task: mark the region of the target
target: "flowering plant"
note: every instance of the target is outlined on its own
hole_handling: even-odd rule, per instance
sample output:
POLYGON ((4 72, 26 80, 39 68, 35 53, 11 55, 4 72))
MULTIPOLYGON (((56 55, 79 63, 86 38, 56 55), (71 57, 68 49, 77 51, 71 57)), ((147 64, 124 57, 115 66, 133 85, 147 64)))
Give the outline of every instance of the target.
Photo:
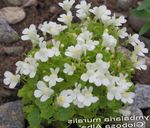
POLYGON ((15 64, 17 65, 16 74, 6 71, 4 75, 4 83, 11 88, 15 88, 20 81, 24 82, 24 86, 18 91, 18 96, 23 98, 24 108, 25 115, 29 122, 30 128, 39 128, 41 123, 55 124, 60 128, 65 128, 67 124, 67 120, 74 118, 92 118, 101 117, 101 118, 123 114, 122 107, 133 103, 133 99, 135 95, 133 92, 134 88, 133 84, 131 80, 133 73, 134 75, 135 68, 146 70, 145 60, 144 59, 145 53, 148 53, 148 49, 145 47, 144 43, 139 40, 137 34, 132 35, 128 35, 125 27, 121 26, 127 21, 123 16, 117 17, 114 15, 112 16, 111 11, 107 9, 104 5, 97 7, 91 8, 91 4, 85 1, 81 1, 78 5, 74 6, 77 10, 76 16, 82 21, 79 23, 72 23, 73 17, 71 9, 76 0, 65 0, 64 2, 58 4, 67 12, 59 16, 58 21, 63 23, 63 25, 50 21, 39 25, 38 30, 35 25, 31 25, 30 27, 23 30, 22 40, 29 40, 32 42, 33 46, 24 61, 19 61, 15 64), (126 56, 117 49, 123 44, 131 44, 134 49, 129 57, 126 56), (38 32, 39 29, 42 32, 38 32))

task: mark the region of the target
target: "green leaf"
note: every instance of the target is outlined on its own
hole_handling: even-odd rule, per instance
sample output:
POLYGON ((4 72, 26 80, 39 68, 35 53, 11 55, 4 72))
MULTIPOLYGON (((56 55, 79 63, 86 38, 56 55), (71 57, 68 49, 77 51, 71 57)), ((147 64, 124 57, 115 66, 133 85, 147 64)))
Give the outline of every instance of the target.
POLYGON ((35 102, 36 102, 36 104, 39 108, 41 112, 40 117, 41 115, 41 118, 48 120, 52 117, 55 111, 54 108, 55 107, 51 105, 52 101, 51 99, 48 100, 44 102, 39 102, 41 101, 37 99, 35 102))
POLYGON ((66 121, 72 118, 73 118, 74 115, 76 111, 75 112, 74 107, 70 106, 72 107, 66 108, 58 108, 58 109, 54 116, 56 120, 62 121, 66 121))
POLYGON ((40 121, 41 123, 40 113, 38 109, 33 105, 31 105, 26 107, 25 106, 24 110, 27 114, 27 119, 29 123, 30 128, 40 128, 40 121))
POLYGON ((148 10, 139 10, 133 9, 135 10, 132 10, 131 14, 135 16, 141 17, 144 18, 150 19, 150 11, 148 10))
POLYGON ((144 25, 141 29, 139 33, 141 35, 142 35, 147 32, 150 28, 150 21, 144 25))
POLYGON ((144 0, 141 4, 137 9, 137 10, 141 10, 146 9, 150 7, 150 1, 148 0, 144 0))

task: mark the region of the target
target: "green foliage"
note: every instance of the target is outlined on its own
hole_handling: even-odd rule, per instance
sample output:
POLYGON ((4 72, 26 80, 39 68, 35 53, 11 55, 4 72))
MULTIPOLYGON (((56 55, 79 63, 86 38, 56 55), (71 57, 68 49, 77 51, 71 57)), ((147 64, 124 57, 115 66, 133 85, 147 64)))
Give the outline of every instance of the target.
POLYGON ((139 33, 141 35, 142 35, 148 31, 149 29, 150 31, 150 1, 148 0, 144 0, 141 4, 140 6, 133 10, 132 11, 132 15, 134 15, 138 17, 140 17, 146 20, 148 22, 146 23, 145 24, 141 29, 139 33))

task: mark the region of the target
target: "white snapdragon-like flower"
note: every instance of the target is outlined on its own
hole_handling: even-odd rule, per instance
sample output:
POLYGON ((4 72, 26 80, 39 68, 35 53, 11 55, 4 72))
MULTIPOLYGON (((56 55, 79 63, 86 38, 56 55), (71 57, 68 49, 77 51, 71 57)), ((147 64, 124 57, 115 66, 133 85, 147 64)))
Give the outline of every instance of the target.
POLYGON ((147 70, 147 65, 145 63, 145 58, 139 57, 137 56, 133 53, 131 57, 131 61, 133 62, 135 68, 139 70, 147 70))
POLYGON ((94 83, 96 86, 100 86, 103 85, 108 86, 110 84, 109 79, 108 79, 106 74, 102 71, 98 70, 100 71, 96 71, 90 78, 89 81, 90 83, 94 83))
POLYGON ((120 75, 121 76, 117 77, 116 82, 116 84, 122 88, 122 89, 127 90, 134 84, 132 82, 128 82, 126 79, 128 75, 126 75, 128 74, 124 75, 120 73, 120 75))
POLYGON ((128 36, 127 29, 128 28, 124 27, 121 29, 119 27, 118 34, 121 39, 123 39, 128 36))
POLYGON ((44 41, 39 44, 40 50, 36 52, 34 57, 35 57, 36 60, 41 60, 42 62, 46 62, 47 61, 49 57, 53 57, 53 53, 52 50, 47 48, 46 46, 46 42, 44 41))
POLYGON ((102 36, 103 42, 102 40, 102 45, 108 49, 109 50, 115 51, 114 50, 115 46, 116 48, 117 41, 113 36, 108 34, 109 33, 104 32, 102 36))
POLYGON ((72 21, 73 17, 71 11, 70 11, 68 12, 66 13, 68 14, 61 14, 59 18, 57 20, 67 25, 70 25, 72 21))
POLYGON ((17 74, 15 75, 8 71, 7 70, 4 74, 4 78, 5 77, 3 81, 5 85, 9 85, 9 88, 15 88, 18 83, 19 83, 20 79, 20 75, 17 74))
POLYGON ((72 65, 71 65, 67 63, 64 64, 65 70, 64 68, 63 72, 69 75, 73 75, 74 72, 76 68, 74 64, 72 62, 72 65))
POLYGON ((133 100, 135 96, 135 93, 131 92, 124 92, 122 95, 121 100, 123 103, 127 103, 132 104, 134 100, 133 100))
POLYGON ((69 46, 66 51, 65 54, 66 56, 76 59, 80 60, 80 59, 82 55, 83 51, 81 47, 76 45, 77 46, 69 46))
POLYGON ((110 66, 110 64, 106 62, 105 63, 102 59, 102 54, 97 54, 96 58, 96 62, 94 63, 87 63, 86 66, 87 72, 82 74, 81 76, 81 80, 86 81, 84 82, 89 81, 90 83, 94 83, 96 86, 100 86, 103 85, 108 86, 110 84, 109 79, 107 76, 109 76, 109 70, 108 70, 110 66))
POLYGON ((139 56, 145 56, 146 53, 148 53, 148 49, 146 47, 145 49, 145 44, 143 42, 139 42, 138 44, 134 46, 134 54, 138 55, 139 56))
POLYGON ((30 78, 34 78, 34 77, 36 74, 37 69, 38 65, 37 61, 33 58, 31 57, 27 57, 29 58, 25 58, 25 61, 18 61, 16 64, 17 68, 16 73, 24 74, 25 75, 29 75, 30 78))
POLYGON ((53 56, 59 56, 60 54, 59 48, 60 46, 60 41, 55 41, 57 40, 52 39, 53 48, 52 46, 51 51, 53 52, 53 56))
POLYGON ((75 0, 64 0, 63 3, 59 3, 59 7, 60 5, 66 12, 70 11, 70 10, 75 2, 75 0))
POLYGON ((49 82, 49 86, 55 86, 56 84, 56 82, 61 82, 65 79, 61 78, 59 78, 58 75, 60 69, 57 67, 56 69, 50 68, 51 75, 49 76, 44 76, 43 80, 44 78, 44 81, 49 82))
POLYGON ((82 33, 79 34, 77 38, 77 46, 81 47, 86 55, 86 50, 91 51, 95 49, 95 48, 99 43, 99 41, 93 41, 92 39, 93 33, 90 32, 86 29, 88 28, 84 28, 83 30, 82 28, 82 33))
POLYGON ((105 5, 101 5, 103 6, 95 7, 92 9, 90 9, 90 13, 91 12, 95 15, 96 19, 98 19, 102 21, 104 23, 108 20, 110 20, 111 16, 110 18, 111 12, 111 11, 107 9, 105 5))
POLYGON ((135 45, 139 44, 140 40, 139 41, 139 36, 140 35, 136 34, 131 35, 131 34, 127 37, 129 38, 129 42, 132 46, 136 46, 135 45))
POLYGON ((46 34, 47 33, 52 34, 50 35, 54 36, 61 34, 59 33, 63 31, 67 28, 67 26, 58 24, 54 22, 52 22, 50 21, 49 23, 45 22, 39 26, 39 28, 42 32, 46 34))
POLYGON ((121 17, 116 18, 116 16, 114 15, 111 20, 110 22, 115 26, 118 27, 122 26, 125 22, 126 23, 127 20, 126 20, 124 16, 119 16, 121 17))
POLYGON ((70 102, 71 104, 76 97, 75 93, 71 90, 63 90, 57 98, 57 105, 61 106, 65 108, 68 108, 70 106, 70 102))
POLYGON ((85 87, 85 89, 84 87, 80 93, 80 89, 79 91, 80 88, 75 89, 74 91, 76 95, 76 98, 73 103, 79 107, 80 108, 89 107, 92 103, 96 103, 98 101, 98 97, 94 96, 93 97, 92 90, 93 92, 93 87, 88 87, 90 88, 85 87))
POLYGON ((120 100, 122 96, 121 93, 125 91, 120 87, 113 85, 110 86, 108 86, 107 99, 110 100, 117 99, 115 100, 120 100))
POLYGON ((39 81, 37 84, 37 88, 34 92, 34 96, 37 98, 40 98, 40 101, 43 102, 47 100, 49 97, 50 99, 50 97, 54 92, 54 90, 49 87, 47 87, 47 86, 43 81, 39 81))
POLYGON ((77 17, 78 17, 82 20, 83 20, 87 18, 89 14, 89 10, 91 6, 91 4, 86 2, 87 1, 81 1, 80 4, 76 5, 76 7, 78 10, 77 11, 77 15, 76 13, 77 17))
POLYGON ((30 41, 34 44, 32 45, 35 46, 39 43, 39 35, 37 33, 36 26, 32 24, 31 24, 29 28, 26 28, 22 31, 23 35, 21 37, 22 40, 32 40, 30 41))
POLYGON ((81 76, 81 80, 85 82, 87 82, 90 78, 91 80, 91 78, 95 72, 95 65, 93 64, 87 63, 86 66, 87 72, 82 74, 81 76))

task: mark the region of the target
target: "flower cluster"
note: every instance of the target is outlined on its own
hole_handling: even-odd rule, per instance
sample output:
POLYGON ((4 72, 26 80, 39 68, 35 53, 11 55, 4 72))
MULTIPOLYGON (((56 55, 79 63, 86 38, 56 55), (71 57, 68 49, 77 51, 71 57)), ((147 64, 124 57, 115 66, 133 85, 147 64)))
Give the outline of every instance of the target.
MULTIPOLYGON (((19 81, 23 81, 26 85, 19 91, 19 96, 25 99, 27 105, 32 103, 35 108, 43 103, 43 105, 47 104, 54 107, 67 110, 74 115, 78 115, 82 116, 86 113, 75 112, 77 109, 90 108, 93 113, 98 111, 100 109, 105 110, 111 104, 117 103, 119 107, 113 109, 121 110, 124 104, 132 104, 134 100, 135 95, 133 92, 133 84, 131 80, 132 75, 135 68, 146 70, 144 55, 149 51, 145 47, 144 43, 139 40, 139 35, 135 34, 131 35, 127 33, 127 28, 121 26, 127 21, 123 16, 117 17, 111 14, 111 11, 107 9, 107 7, 103 5, 98 7, 91 8, 91 4, 87 3, 86 1, 82 1, 74 7, 77 9, 76 15, 81 21, 81 23, 73 23, 73 16, 71 9, 76 0, 64 0, 64 2, 58 5, 65 10, 66 14, 61 14, 57 20, 65 25, 58 24, 52 21, 48 22, 46 21, 38 26, 32 25, 30 27, 23 30, 22 40, 29 40, 32 42, 33 48, 27 57, 24 61, 18 61, 16 64, 17 69, 15 75, 8 71, 5 72, 4 83, 11 88, 15 88, 15 87, 19 81), (134 47, 131 58, 129 59, 124 56, 121 52, 117 51, 117 47, 122 45, 119 41, 123 39, 134 47), (31 98, 25 93, 29 93, 31 98), (97 105, 97 111, 94 111, 97 105)), ((54 115, 49 116, 56 118, 55 113, 59 111, 54 109, 54 115)), ((39 106, 38 109, 42 109, 43 106, 39 106)), ((111 113, 117 111, 112 109, 111 113)), ((63 120, 59 116, 58 119, 63 120)), ((98 116, 98 113, 94 114, 98 116)))
POLYGON ((73 104, 78 106, 80 108, 88 107, 89 106, 93 103, 96 103, 98 101, 98 97, 92 95, 93 87, 89 87, 89 89, 86 87, 81 90, 81 85, 76 83, 75 85, 75 89, 73 90, 63 90, 57 98, 57 104, 61 106, 66 108, 70 106, 70 103, 74 103, 73 104))

